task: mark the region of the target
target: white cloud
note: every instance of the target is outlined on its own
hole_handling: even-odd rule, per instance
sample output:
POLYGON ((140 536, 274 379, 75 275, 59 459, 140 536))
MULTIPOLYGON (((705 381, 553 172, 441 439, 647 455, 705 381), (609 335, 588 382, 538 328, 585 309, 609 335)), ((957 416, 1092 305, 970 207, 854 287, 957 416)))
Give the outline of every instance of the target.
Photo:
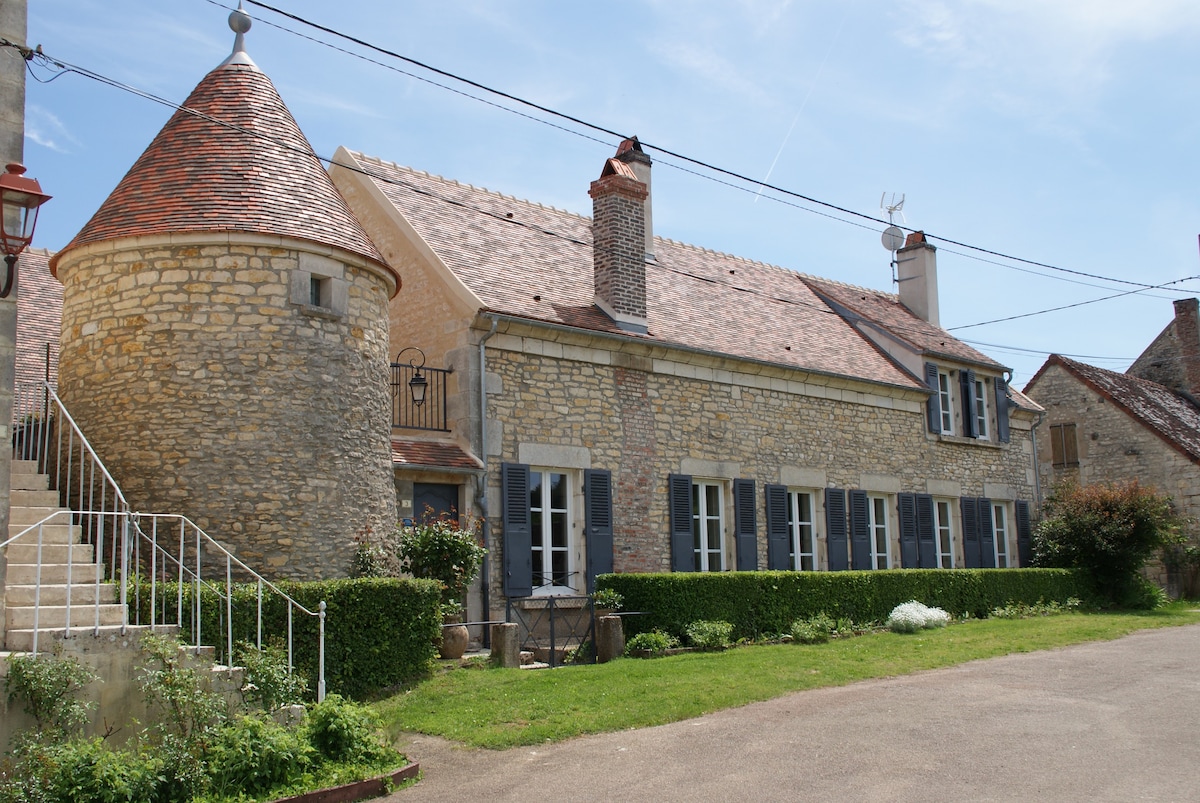
POLYGON ((25 124, 25 135, 26 139, 38 145, 59 153, 69 153, 72 146, 78 146, 78 140, 73 137, 58 117, 44 108, 30 103, 26 109, 25 124))

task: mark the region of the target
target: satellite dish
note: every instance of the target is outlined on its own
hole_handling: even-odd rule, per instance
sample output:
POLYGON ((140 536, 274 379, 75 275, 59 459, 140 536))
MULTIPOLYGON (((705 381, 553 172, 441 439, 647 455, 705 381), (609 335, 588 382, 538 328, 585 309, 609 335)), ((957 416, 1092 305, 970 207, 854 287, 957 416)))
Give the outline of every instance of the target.
POLYGON ((903 230, 897 226, 891 225, 882 232, 881 240, 883 247, 889 251, 895 252, 904 246, 905 236, 903 230))

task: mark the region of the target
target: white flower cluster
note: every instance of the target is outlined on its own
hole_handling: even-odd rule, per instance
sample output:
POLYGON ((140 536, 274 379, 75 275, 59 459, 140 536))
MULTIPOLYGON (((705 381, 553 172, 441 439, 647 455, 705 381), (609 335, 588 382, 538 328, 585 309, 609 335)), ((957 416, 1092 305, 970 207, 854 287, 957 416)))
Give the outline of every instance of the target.
POLYGON ((945 610, 934 607, 929 607, 917 601, 910 601, 896 606, 891 612, 886 622, 886 626, 894 632, 903 633, 912 633, 925 628, 933 628, 945 626, 949 622, 951 617, 945 610))

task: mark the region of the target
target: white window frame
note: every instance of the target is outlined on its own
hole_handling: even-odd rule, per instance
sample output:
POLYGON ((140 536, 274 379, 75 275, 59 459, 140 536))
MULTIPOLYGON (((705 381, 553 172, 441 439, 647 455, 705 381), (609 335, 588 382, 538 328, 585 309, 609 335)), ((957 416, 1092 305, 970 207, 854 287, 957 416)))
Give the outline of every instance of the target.
POLYGON ((793 490, 789 489, 787 493, 789 544, 789 569, 793 571, 814 571, 818 568, 817 559, 817 535, 816 528, 815 493, 808 490, 793 490), (805 498, 807 502, 807 519, 802 515, 805 498), (808 538, 808 551, 803 550, 805 534, 808 538))
POLYGON ((937 555, 937 567, 942 568, 954 568, 954 504, 948 500, 934 500, 934 518, 935 540, 937 555))
POLYGON ((890 554, 891 540, 889 507, 889 497, 878 495, 868 495, 868 529, 870 541, 871 557, 871 569, 885 569, 890 568, 890 554), (878 549, 882 543, 882 552, 878 549))
POLYGON ((995 553, 995 563, 997 568, 1011 568, 1010 546, 1008 539, 1009 528, 1008 524, 1007 503, 1000 503, 993 503, 992 517, 993 529, 993 541, 995 553))
POLYGON ((530 467, 530 510, 533 595, 559 595, 580 593, 582 584, 577 579, 576 564, 577 538, 575 493, 577 472, 558 468, 530 467), (561 476, 565 485, 565 501, 562 507, 556 507, 551 497, 550 477, 561 476), (553 544, 554 522, 555 515, 561 516, 565 532, 565 543, 558 545, 553 544), (563 572, 554 572, 554 554, 562 555, 565 559, 565 584, 556 582, 556 574, 561 576, 563 572), (550 516, 543 515, 550 505, 550 516), (540 498, 535 500, 535 492, 540 498), (550 547, 547 556, 547 543, 550 547))
POLYGON ((724 571, 726 563, 725 492, 725 483, 715 480, 693 478, 692 495, 693 566, 695 571, 724 571), (717 536, 717 546, 712 546, 711 539, 714 529, 717 536), (716 513, 712 513, 709 508, 710 501, 715 501, 716 513), (701 533, 708 536, 702 545, 701 533), (713 563, 714 556, 717 560, 715 567, 713 563))
POLYGON ((975 430, 977 439, 989 440, 987 393, 986 381, 982 379, 976 379, 974 384, 973 393, 974 397, 972 406, 972 410, 975 417, 975 430))
POLYGON ((955 435, 953 398, 951 377, 949 372, 938 370, 938 388, 941 422, 941 434, 955 435))

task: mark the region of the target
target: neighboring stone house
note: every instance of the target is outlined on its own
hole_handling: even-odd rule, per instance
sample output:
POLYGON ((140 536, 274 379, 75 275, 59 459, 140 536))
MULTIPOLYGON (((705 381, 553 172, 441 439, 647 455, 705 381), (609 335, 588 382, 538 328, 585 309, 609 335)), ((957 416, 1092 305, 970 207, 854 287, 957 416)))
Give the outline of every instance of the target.
POLYGON ((57 381, 60 327, 62 308, 62 287, 49 271, 48 262, 52 254, 44 249, 29 249, 20 256, 18 271, 17 302, 18 306, 16 344, 15 377, 18 388, 47 380, 54 387, 57 381))
POLYGON ((1197 298, 1174 301, 1175 317, 1124 375, 1052 354, 1027 385, 1024 392, 1045 408, 1045 419, 1037 430, 1038 466, 1042 485, 1047 488, 1067 478, 1082 484, 1134 480, 1172 496, 1180 512, 1192 519, 1200 519, 1200 361, 1200 320, 1197 298))
POLYGON ((438 433, 396 429, 393 453, 425 455, 396 466, 401 511, 414 510, 417 487, 447 484, 459 510, 486 517, 490 558, 481 615, 500 616, 503 601, 537 594, 584 594, 600 572, 1015 566, 1026 561, 1034 480, 1031 430, 1041 408, 1005 384, 1005 368, 938 327, 935 251, 918 232, 899 253, 900 296, 851 286, 656 237, 651 230, 650 161, 635 139, 626 141, 589 188, 595 215, 590 219, 340 149, 330 170, 335 183, 389 264, 404 276, 404 290, 391 302, 391 350, 416 347, 446 375, 446 418, 438 433), (455 466, 437 465, 437 453, 455 458, 455 466))

